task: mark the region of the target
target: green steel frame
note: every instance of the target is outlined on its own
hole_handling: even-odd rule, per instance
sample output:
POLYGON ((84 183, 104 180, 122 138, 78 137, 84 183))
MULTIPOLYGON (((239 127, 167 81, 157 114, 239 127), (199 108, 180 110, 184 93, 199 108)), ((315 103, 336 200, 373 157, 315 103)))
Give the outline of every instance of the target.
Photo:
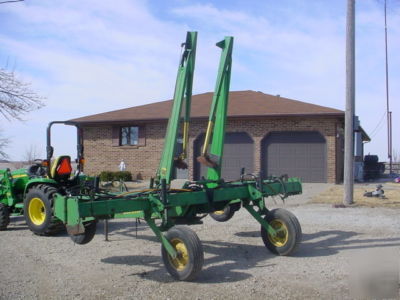
POLYGON ((192 89, 195 64, 197 37, 197 32, 188 32, 185 43, 183 44, 184 48, 179 65, 175 88, 173 105, 171 115, 168 123, 164 146, 159 168, 156 175, 155 182, 156 184, 160 184, 163 179, 167 182, 165 183, 169 185, 173 177, 175 163, 178 159, 182 160, 186 158, 186 154, 188 139, 192 89), (183 106, 185 106, 183 135, 184 139, 183 148, 183 154, 179 157, 175 156, 177 145, 177 141, 182 110, 183 106))
POLYGON ((165 231, 178 224, 196 224, 199 220, 198 215, 222 209, 227 205, 235 202, 239 199, 243 206, 269 233, 274 234, 275 230, 262 218, 268 211, 265 205, 264 197, 279 195, 289 196, 301 193, 302 189, 300 181, 296 178, 290 178, 286 180, 276 179, 259 181, 251 180, 246 180, 234 182, 213 181, 189 182, 180 189, 155 189, 147 191, 119 195, 99 194, 92 196, 72 197, 57 195, 55 201, 55 208, 54 215, 66 224, 68 232, 72 234, 83 233, 85 222, 95 219, 110 219, 119 214, 129 213, 131 217, 144 218, 154 232, 159 238, 171 256, 176 256, 175 250, 171 251, 172 246, 163 236, 161 232, 165 231), (154 219, 164 219, 167 214, 167 221, 158 226, 154 224, 154 219), (207 184, 214 184, 214 188, 208 188, 207 184))
POLYGON ((178 224, 197 224, 205 214, 218 210, 224 209, 227 205, 235 203, 243 207, 258 221, 268 234, 274 235, 278 232, 263 218, 269 213, 265 203, 265 197, 277 195, 284 197, 301 193, 302 189, 300 180, 296 178, 271 178, 263 180, 255 176, 247 176, 241 173, 240 180, 232 182, 225 182, 221 177, 221 172, 230 80, 232 60, 233 37, 227 37, 216 45, 222 49, 218 73, 202 155, 211 155, 212 159, 216 161, 215 166, 208 169, 207 178, 201 181, 187 181, 181 189, 170 189, 170 183, 173 177, 175 167, 186 158, 194 68, 195 64, 197 32, 188 32, 178 70, 173 105, 166 133, 162 157, 154 181, 150 184, 150 188, 142 191, 119 193, 110 193, 95 191, 86 195, 72 196, 56 194, 54 201, 54 216, 62 221, 71 235, 77 235, 85 233, 85 224, 93 220, 126 217, 144 218, 149 226, 158 238, 167 252, 174 259, 179 254, 163 233, 178 224), (182 153, 176 154, 178 135, 183 120, 183 135, 184 145, 182 153), (162 219, 161 223, 156 225, 155 219, 162 219), (181 118, 183 107, 185 112, 181 118))
POLYGON ((209 116, 209 120, 204 143, 202 153, 203 156, 211 156, 212 161, 216 165, 213 167, 209 167, 207 173, 207 179, 212 180, 219 180, 221 177, 221 171, 224 145, 225 135, 225 127, 226 123, 228 102, 230 81, 232 63, 233 37, 227 37, 216 45, 222 49, 222 51, 217 79, 212 102, 209 116), (209 155, 207 154, 209 146, 210 148, 209 155), (211 139, 211 147, 209 145, 211 139))

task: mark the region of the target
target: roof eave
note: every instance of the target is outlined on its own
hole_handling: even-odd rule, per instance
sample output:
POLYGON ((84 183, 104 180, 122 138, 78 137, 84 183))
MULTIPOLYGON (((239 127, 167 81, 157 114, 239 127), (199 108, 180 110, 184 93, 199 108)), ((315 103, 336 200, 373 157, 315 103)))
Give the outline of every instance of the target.
POLYGON ((370 137, 366 132, 361 126, 359 126, 359 130, 361 133, 362 141, 365 143, 371 142, 371 138, 370 137))
MULTIPOLYGON (((332 113, 325 113, 303 114, 280 114, 258 115, 238 115, 228 116, 229 119, 252 118, 270 118, 293 117, 297 118, 300 117, 344 117, 344 112, 334 112, 332 113)), ((149 122, 156 122, 167 121, 169 118, 145 118, 141 119, 129 119, 107 120, 86 120, 72 119, 67 121, 74 124, 88 125, 107 124, 125 123, 134 122, 144 123, 149 122)), ((196 116, 191 118, 193 120, 198 120, 207 119, 209 116, 196 116)))

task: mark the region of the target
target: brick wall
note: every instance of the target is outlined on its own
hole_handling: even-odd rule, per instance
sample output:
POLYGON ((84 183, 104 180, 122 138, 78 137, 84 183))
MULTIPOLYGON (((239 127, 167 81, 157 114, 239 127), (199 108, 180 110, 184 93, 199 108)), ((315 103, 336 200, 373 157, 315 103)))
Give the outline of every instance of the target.
MULTIPOLYGON (((97 174, 104 170, 117 171, 119 164, 122 158, 127 165, 127 170, 131 171, 134 177, 148 178, 155 175, 161 155, 166 127, 167 122, 152 122, 145 125, 146 137, 144 146, 112 146, 112 126, 88 126, 84 127, 84 142, 86 163, 85 172, 92 175, 97 174)), ((294 117, 288 118, 232 119, 228 120, 226 132, 246 132, 253 138, 255 151, 254 158, 254 171, 259 172, 261 168, 261 144, 263 139, 269 132, 276 131, 318 131, 325 137, 327 145, 327 181, 333 183, 337 181, 337 164, 341 164, 337 160, 337 155, 336 151, 337 147, 336 128, 341 121, 336 118, 302 118, 294 117)), ((195 120, 191 124, 188 155, 189 173, 191 179, 193 175, 193 146, 195 139, 206 129, 206 121, 195 120)))

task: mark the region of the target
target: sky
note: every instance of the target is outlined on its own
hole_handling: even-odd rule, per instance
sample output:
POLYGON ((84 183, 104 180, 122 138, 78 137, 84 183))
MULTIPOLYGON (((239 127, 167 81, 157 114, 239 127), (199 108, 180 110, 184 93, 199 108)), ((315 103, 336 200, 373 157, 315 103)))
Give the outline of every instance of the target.
MULTIPOLYGON (((287 0, 241 1, 237 0, 203 1, 181 0, 125 0, 107 1, 27 0, 23 2, 0 4, 0 66, 14 71, 21 80, 31 83, 31 88, 44 98, 45 107, 24 116, 24 121, 8 121, 0 116, 1 133, 12 141, 6 151, 12 160, 24 159, 27 151, 34 146, 44 158, 45 154, 45 130, 49 121, 70 119, 164 100, 172 99, 181 45, 188 31, 199 31, 193 94, 213 91, 220 52, 215 43, 227 36, 234 36, 234 42, 231 90, 253 90, 338 109, 345 110, 345 58, 346 0, 287 0)), ((357 0, 356 5, 356 113, 360 118, 362 126, 373 140, 365 146, 365 153, 378 154, 381 161, 387 160, 385 65, 383 0, 357 0)), ((393 117, 393 148, 400 152, 400 55, 400 0, 388 0, 388 36, 390 107, 393 117)), ((76 141, 74 128, 56 127, 53 136, 56 154, 75 154, 76 141)))

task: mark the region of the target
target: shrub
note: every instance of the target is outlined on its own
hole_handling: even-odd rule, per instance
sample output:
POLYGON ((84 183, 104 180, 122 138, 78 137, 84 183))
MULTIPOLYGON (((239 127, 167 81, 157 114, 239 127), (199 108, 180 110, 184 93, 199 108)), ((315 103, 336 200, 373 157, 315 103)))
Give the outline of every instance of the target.
POLYGON ((104 182, 109 181, 117 180, 118 182, 119 180, 126 181, 132 181, 132 176, 131 172, 127 171, 120 171, 116 172, 108 171, 102 171, 100 174, 100 180, 104 182))
POLYGON ((108 181, 112 181, 113 179, 113 173, 115 172, 109 171, 102 171, 100 174, 100 180, 104 182, 108 181))
POLYGON ((113 180, 131 181, 132 181, 132 175, 130 171, 117 171, 119 172, 114 172, 114 176, 113 180))

